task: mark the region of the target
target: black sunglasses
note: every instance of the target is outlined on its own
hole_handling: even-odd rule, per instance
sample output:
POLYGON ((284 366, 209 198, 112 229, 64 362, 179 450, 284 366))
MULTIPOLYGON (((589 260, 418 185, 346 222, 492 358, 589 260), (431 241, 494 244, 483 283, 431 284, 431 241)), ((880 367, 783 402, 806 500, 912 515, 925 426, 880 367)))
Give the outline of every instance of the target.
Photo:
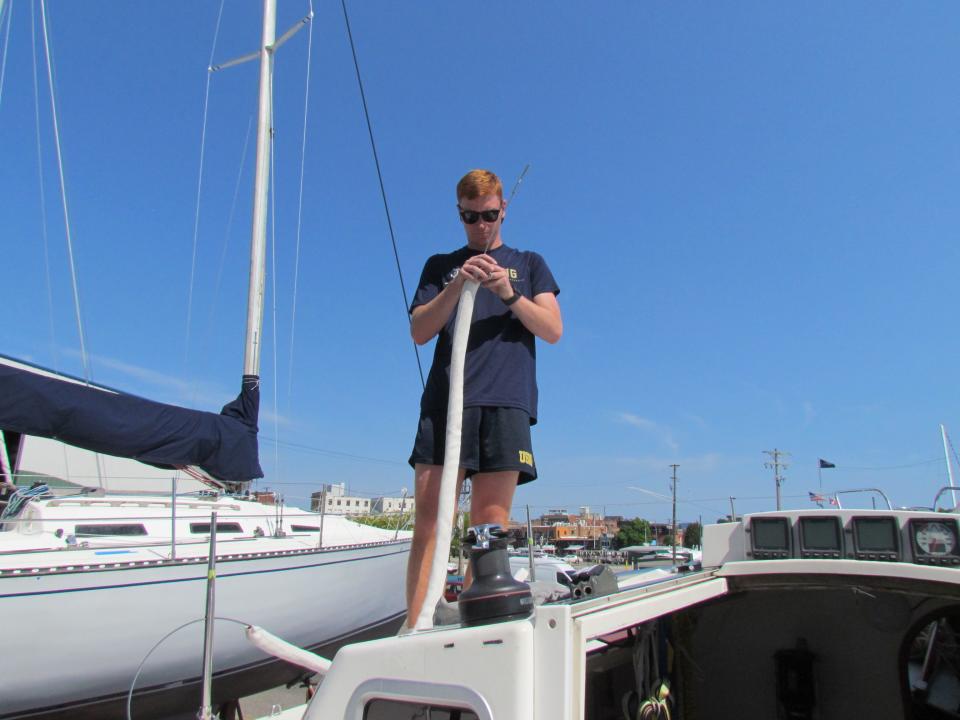
POLYGON ((481 211, 465 210, 458 205, 459 214, 463 223, 470 225, 474 224, 480 219, 487 223, 494 223, 500 216, 502 208, 481 211))

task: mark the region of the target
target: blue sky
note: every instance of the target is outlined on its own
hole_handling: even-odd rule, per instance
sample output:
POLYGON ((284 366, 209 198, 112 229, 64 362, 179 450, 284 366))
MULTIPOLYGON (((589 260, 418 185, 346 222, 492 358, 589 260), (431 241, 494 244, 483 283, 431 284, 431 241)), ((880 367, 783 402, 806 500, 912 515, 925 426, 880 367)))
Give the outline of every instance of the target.
MULTIPOLYGON (((543 253, 560 284, 566 334, 558 345, 539 347, 540 421, 533 434, 540 479, 517 493, 517 504, 667 519, 670 506, 632 487, 668 494, 670 463, 678 463, 681 520, 714 519, 734 495, 739 513, 773 508, 774 483, 763 450, 788 450, 784 505, 810 508, 806 492, 818 489, 817 459, 838 465, 823 472, 823 489, 881 486, 897 505, 927 504, 947 478, 938 423, 959 433, 955 304, 960 218, 960 100, 955 87, 960 9, 956 3, 601 3, 399 3, 371 0, 348 5, 408 293, 414 290, 425 257, 464 244, 452 193, 458 177, 473 167, 491 168, 510 186, 526 163, 531 165, 503 231, 507 244, 543 253)), ((244 149, 255 106, 257 66, 252 64, 216 73, 211 83, 191 321, 187 323, 205 84, 219 2, 130 3, 92 1, 48 3, 68 201, 86 337, 94 380, 155 399, 217 410, 237 390, 242 361, 253 141, 244 149)), ((413 483, 406 461, 415 429, 420 385, 340 4, 322 1, 315 7, 299 282, 291 342, 298 189, 308 35, 303 31, 281 49, 276 65, 276 321, 268 304, 263 364, 262 481, 300 504, 321 482, 346 482, 356 494, 396 493, 413 483)), ((33 93, 30 2, 14 0, 0 107, 0 244, 4 306, 0 352, 79 375, 81 371, 42 57, 38 164, 33 93), (47 213, 40 207, 40 166, 47 213)), ((259 37, 259 3, 227 2, 214 56, 218 63, 254 49, 259 37)), ((280 0, 280 29, 307 13, 306 3, 280 0)))

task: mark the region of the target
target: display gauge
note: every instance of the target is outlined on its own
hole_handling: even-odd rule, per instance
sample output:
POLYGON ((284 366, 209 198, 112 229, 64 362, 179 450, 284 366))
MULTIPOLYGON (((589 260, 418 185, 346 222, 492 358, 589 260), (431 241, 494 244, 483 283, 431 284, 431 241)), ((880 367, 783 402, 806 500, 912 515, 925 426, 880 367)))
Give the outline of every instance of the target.
POLYGON ((842 536, 840 520, 835 517, 801 517, 799 521, 800 525, 801 556, 807 558, 835 559, 842 557, 842 536))
POLYGON ((753 554, 756 559, 787 558, 790 554, 790 524, 788 519, 784 517, 776 518, 753 518, 751 522, 751 531, 753 554))
POLYGON ((958 552, 958 536, 956 520, 945 519, 931 520, 912 520, 910 524, 911 539, 915 555, 915 562, 928 564, 951 565, 960 564, 960 552, 958 552))
POLYGON ((896 519, 892 517, 855 517, 852 521, 854 545, 857 559, 866 560, 896 561, 900 559, 899 542, 899 531, 896 519))
POLYGON ((942 523, 926 523, 917 530, 916 536, 917 544, 922 551, 929 555, 943 556, 952 553, 956 546, 956 540, 950 529, 942 523))

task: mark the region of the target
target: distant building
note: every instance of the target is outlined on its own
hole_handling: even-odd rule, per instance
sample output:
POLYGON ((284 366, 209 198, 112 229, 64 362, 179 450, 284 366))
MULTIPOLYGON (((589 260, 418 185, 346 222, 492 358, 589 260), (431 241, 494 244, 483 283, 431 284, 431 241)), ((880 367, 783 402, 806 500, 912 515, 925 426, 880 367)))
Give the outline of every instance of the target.
POLYGON ((409 497, 377 497, 372 500, 372 508, 371 512, 378 514, 403 513, 413 513, 415 506, 415 501, 409 497))
POLYGON ((346 494, 346 483, 322 484, 322 490, 311 494, 311 510, 315 512, 322 512, 341 515, 362 515, 369 514, 371 510, 371 499, 357 496, 350 496, 346 494))
MULTIPOLYGON (((531 521, 533 544, 541 546, 554 545, 559 548, 580 547, 601 547, 607 542, 606 538, 607 522, 598 514, 591 513, 589 507, 581 507, 580 515, 567 513, 564 509, 554 509, 531 521)), ((510 529, 516 538, 516 544, 525 545, 527 541, 526 523, 516 523, 511 521, 510 529)))
POLYGON ((266 505, 276 505, 276 495, 273 491, 268 490, 264 491, 255 491, 253 495, 256 502, 266 505))
POLYGON ((355 515, 384 514, 406 512, 412 512, 415 504, 413 498, 395 497, 378 497, 372 498, 348 495, 345 483, 323 484, 322 490, 311 494, 311 510, 315 512, 322 512, 341 515, 355 515))

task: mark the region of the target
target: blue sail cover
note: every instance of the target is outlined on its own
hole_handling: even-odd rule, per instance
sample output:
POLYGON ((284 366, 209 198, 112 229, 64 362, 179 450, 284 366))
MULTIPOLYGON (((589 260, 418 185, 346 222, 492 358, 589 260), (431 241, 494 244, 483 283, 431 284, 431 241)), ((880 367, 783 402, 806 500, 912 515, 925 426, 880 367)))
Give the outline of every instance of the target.
POLYGON ((218 414, 159 403, 74 379, 0 356, 0 430, 49 438, 92 451, 136 460, 163 468, 198 466, 211 476, 224 482, 244 482, 263 477, 258 456, 259 377, 244 375, 240 394, 218 414))

